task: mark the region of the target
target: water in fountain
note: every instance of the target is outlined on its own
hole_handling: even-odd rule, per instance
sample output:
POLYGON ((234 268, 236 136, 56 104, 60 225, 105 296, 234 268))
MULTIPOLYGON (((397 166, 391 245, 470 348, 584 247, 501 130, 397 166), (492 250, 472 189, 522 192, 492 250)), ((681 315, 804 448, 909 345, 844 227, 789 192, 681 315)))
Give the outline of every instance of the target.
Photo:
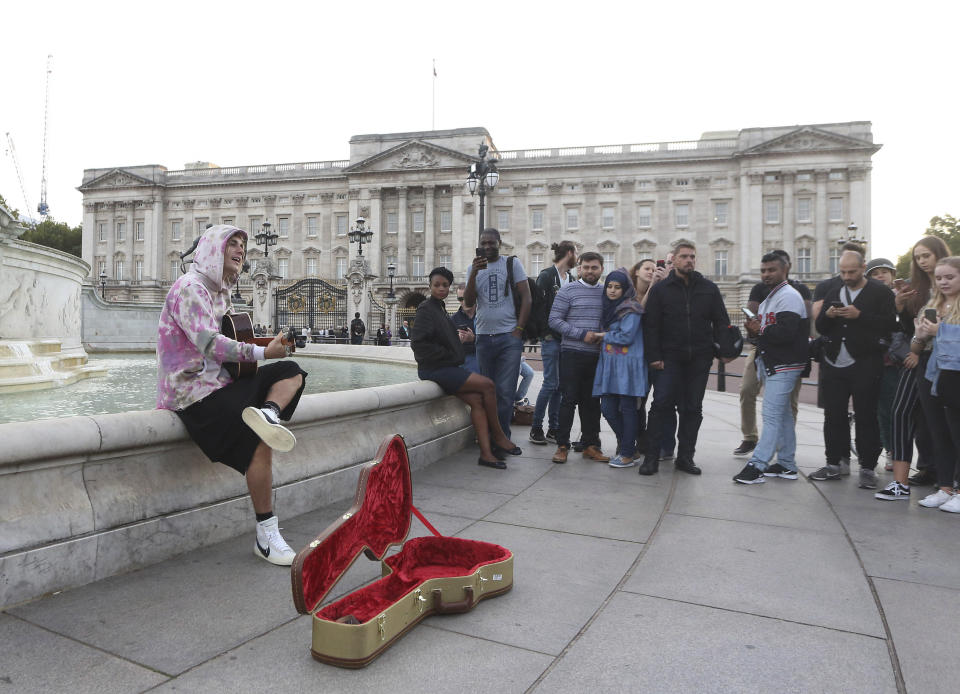
MULTIPOLYGON (((88 365, 107 369, 107 377, 85 380, 57 389, 0 394, 0 423, 79 415, 101 414, 154 409, 156 397, 156 354, 137 353, 132 354, 90 355, 88 365)), ((409 366, 319 358, 293 357, 309 374, 306 380, 305 394, 328 392, 407 382, 417 380, 415 368, 409 366)))

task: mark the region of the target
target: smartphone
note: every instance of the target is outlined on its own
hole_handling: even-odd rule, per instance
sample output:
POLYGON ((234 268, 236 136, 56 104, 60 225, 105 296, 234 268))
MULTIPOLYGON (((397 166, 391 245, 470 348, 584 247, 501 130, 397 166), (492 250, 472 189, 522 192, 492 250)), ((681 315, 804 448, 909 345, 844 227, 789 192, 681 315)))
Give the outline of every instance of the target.
POLYGON ((656 267, 659 268, 665 268, 665 260, 657 260, 656 263, 656 267))
POLYGON ((924 310, 924 316, 929 322, 933 323, 937 323, 938 319, 936 309, 928 308, 924 310))
POLYGON ((741 312, 745 315, 747 319, 752 320, 756 318, 756 314, 749 309, 745 307, 741 307, 741 312))
POLYGON ((893 282, 894 288, 899 291, 902 290, 906 280, 902 278, 896 278, 893 282))
POLYGON ((481 257, 484 258, 484 263, 486 264, 487 262, 485 254, 482 248, 478 246, 475 250, 476 254, 477 257, 481 257))
POLYGON ((830 303, 830 307, 837 308, 843 308, 844 304, 840 301, 839 300, 835 300, 830 303))

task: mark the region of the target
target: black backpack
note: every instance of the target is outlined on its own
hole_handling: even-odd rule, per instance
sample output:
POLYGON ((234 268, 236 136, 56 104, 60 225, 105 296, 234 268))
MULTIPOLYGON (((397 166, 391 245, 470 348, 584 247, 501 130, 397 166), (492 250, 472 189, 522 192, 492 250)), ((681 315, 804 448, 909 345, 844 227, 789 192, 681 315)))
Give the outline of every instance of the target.
MULTIPOLYGON (((534 279, 528 276, 527 281, 531 298, 531 308, 527 323, 521 336, 524 341, 536 342, 547 333, 548 327, 545 322, 545 297, 534 279)), ((508 256, 507 261, 507 278, 505 296, 510 296, 510 289, 514 286, 513 273, 513 262, 516 256, 508 256)), ((514 291, 513 300, 515 313, 519 319, 521 302, 520 296, 514 291)))

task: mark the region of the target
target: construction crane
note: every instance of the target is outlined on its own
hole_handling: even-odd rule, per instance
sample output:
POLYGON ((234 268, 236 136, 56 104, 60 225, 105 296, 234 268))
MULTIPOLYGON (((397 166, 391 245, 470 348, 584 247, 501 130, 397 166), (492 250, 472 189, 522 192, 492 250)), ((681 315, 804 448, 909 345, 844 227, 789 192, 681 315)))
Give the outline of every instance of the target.
MULTIPOLYGON (((8 144, 7 152, 13 161, 20 185, 21 191, 27 210, 33 210, 32 205, 28 197, 24 183, 13 139, 10 133, 6 132, 7 146, 8 144)), ((26 219, 26 214, 23 214, 21 218, 26 219)))
POLYGON ((44 217, 49 217, 49 207, 47 203, 47 148, 48 126, 49 100, 50 80, 52 61, 52 54, 48 54, 46 70, 46 86, 44 116, 43 150, 41 188, 41 198, 37 210, 40 215, 44 217))

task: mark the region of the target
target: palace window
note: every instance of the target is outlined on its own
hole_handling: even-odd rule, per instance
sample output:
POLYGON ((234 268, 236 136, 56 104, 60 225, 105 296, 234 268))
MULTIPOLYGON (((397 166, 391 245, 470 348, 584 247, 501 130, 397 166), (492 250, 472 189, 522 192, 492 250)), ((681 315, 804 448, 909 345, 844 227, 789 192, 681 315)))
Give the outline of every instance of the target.
POLYGON ((388 211, 386 214, 386 232, 392 234, 398 233, 398 213, 394 211, 388 211))
POLYGON ((412 231, 416 233, 420 233, 424 232, 425 227, 424 220, 424 211, 415 211, 412 215, 412 231))
POLYGON ((307 224, 307 237, 316 237, 318 232, 319 223, 318 217, 314 216, 310 216, 306 218, 307 224))
POLYGON ((310 277, 316 277, 318 274, 318 259, 315 257, 307 257, 306 260, 306 275, 310 277))
POLYGON ((143 260, 139 259, 135 261, 135 280, 140 283, 143 279, 143 260))
POLYGON ((828 176, 829 180, 833 180, 835 181, 840 180, 844 180, 845 176, 843 171, 831 171, 828 176))
POLYGON ((418 278, 424 277, 425 272, 424 259, 424 255, 412 255, 412 276, 418 278))
POLYGON ((830 248, 829 261, 829 271, 831 275, 838 273, 839 260, 841 252, 838 247, 830 248))
POLYGON ((347 232, 347 215, 341 215, 336 215, 336 236, 346 236, 347 232))
POLYGON ((601 184, 601 188, 604 189, 610 190, 615 188, 615 183, 611 182, 604 182, 601 184))
POLYGON ((98 241, 102 242, 106 242, 107 228, 107 223, 98 223, 98 241))
POLYGON ((279 237, 283 238, 287 238, 289 236, 290 222, 290 217, 278 217, 278 233, 279 237))
POLYGON ((566 209, 566 229, 569 231, 574 231, 579 229, 579 209, 575 207, 571 207, 566 209))
POLYGON ((602 251, 601 254, 603 261, 605 272, 609 272, 616 269, 616 255, 615 251, 602 251))
POLYGON ((287 279, 289 276, 289 258, 278 258, 278 272, 279 276, 283 279, 287 279))
POLYGON ((675 226, 680 227, 687 227, 689 223, 689 215, 690 207, 689 203, 677 203, 675 209, 675 226))
POLYGON ((614 223, 615 207, 603 207, 601 210, 601 228, 610 230, 614 228, 614 223))
POLYGON ((170 261, 169 275, 168 280, 173 281, 178 278, 180 270, 179 269, 179 261, 175 260, 170 261))
POLYGON ((439 265, 445 267, 449 269, 451 266, 451 255, 447 250, 438 255, 438 261, 439 265))
POLYGON ((543 231, 543 221, 544 213, 542 209, 533 209, 531 216, 531 229, 534 231, 543 231))
POLYGON ((196 235, 201 236, 205 232, 207 224, 208 224, 208 220, 204 218, 205 219, 200 219, 196 220, 196 235))
POLYGON ((836 197, 832 197, 828 199, 828 211, 829 221, 843 221, 844 217, 843 206, 844 198, 836 197))
POLYGON ((653 258, 652 252, 648 250, 639 251, 637 256, 639 261, 653 258))
POLYGON ((181 227, 181 221, 171 221, 171 240, 176 241, 180 241, 182 236, 181 227))
POLYGON ((144 221, 135 221, 135 241, 144 241, 144 221))
POLYGON ((716 202, 714 206, 714 224, 718 226, 723 226, 728 224, 728 218, 729 202, 716 202))
POLYGON ((500 232, 510 232, 510 209, 501 209, 497 211, 497 227, 500 232))
POLYGON ((347 273, 347 258, 342 256, 336 258, 336 278, 341 280, 345 278, 347 273))
POLYGON ((812 207, 810 198, 797 198, 797 217, 796 221, 799 223, 807 223, 811 222, 811 211, 812 207))
POLYGON ((765 202, 765 213, 764 217, 767 224, 780 224, 780 199, 767 199, 765 202))
POLYGON ((533 277, 537 276, 543 268, 544 257, 542 253, 535 253, 531 255, 531 271, 530 276, 533 277))
POLYGON ((99 276, 105 274, 106 268, 106 260, 102 259, 98 259, 97 268, 97 277, 99 280, 99 276))
POLYGON ((728 274, 728 250, 717 250, 714 257, 715 261, 714 274, 717 276, 724 276, 728 274))
POLYGON ((452 210, 440 210, 440 233, 447 233, 452 232, 452 210))
POLYGON ((796 182, 807 182, 811 181, 812 177, 811 173, 798 173, 796 176, 796 182))
POLYGON ((116 238, 117 242, 123 242, 125 239, 125 224, 122 222, 116 222, 116 238))
POLYGON ((115 266, 114 279, 119 280, 124 280, 124 260, 120 259, 115 260, 115 266))
POLYGON ((797 261, 797 272, 801 274, 809 274, 811 271, 811 257, 812 253, 810 248, 801 248, 797 250, 796 263, 797 261))
POLYGON ((652 207, 649 205, 641 205, 637 207, 637 226, 641 228, 650 228, 652 221, 652 207))

